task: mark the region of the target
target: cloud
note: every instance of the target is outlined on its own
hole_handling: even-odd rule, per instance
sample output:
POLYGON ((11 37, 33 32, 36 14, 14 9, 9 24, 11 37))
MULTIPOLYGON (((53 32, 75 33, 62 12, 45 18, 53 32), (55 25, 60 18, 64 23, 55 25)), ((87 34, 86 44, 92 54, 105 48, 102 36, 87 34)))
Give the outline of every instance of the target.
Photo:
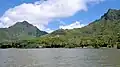
POLYGON ((104 0, 47 0, 45 1, 38 1, 34 3, 24 3, 20 5, 13 7, 15 8, 10 8, 3 14, 4 15, 0 17, 0 21, 3 23, 0 23, 0 26, 4 27, 8 27, 14 24, 19 21, 21 22, 21 21, 25 20, 34 25, 35 26, 37 26, 40 30, 44 30, 46 31, 48 29, 47 26, 50 22, 51 21, 55 19, 68 17, 73 16, 76 12, 81 11, 87 11, 87 4, 92 3, 98 3, 104 0))
POLYGON ((86 26, 86 24, 80 24, 80 22, 78 21, 74 22, 72 24, 59 26, 60 29, 69 29, 80 28, 86 26))
POLYGON ((53 30, 49 28, 48 28, 45 30, 49 33, 53 32, 55 30, 53 30))

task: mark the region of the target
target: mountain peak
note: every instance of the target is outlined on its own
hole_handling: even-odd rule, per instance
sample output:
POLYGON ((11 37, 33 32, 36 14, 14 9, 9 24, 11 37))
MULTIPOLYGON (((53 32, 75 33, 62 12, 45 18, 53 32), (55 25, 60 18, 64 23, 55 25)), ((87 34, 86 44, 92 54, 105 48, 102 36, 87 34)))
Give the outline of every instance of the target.
POLYGON ((109 12, 119 11, 117 9, 108 9, 108 13, 109 12))
POLYGON ((100 18, 107 20, 119 20, 120 18, 120 10, 114 9, 108 9, 107 13, 106 13, 100 18))
POLYGON ((23 22, 18 22, 14 25, 24 24, 22 25, 33 25, 31 24, 30 23, 26 21, 21 21, 23 22))
POLYGON ((21 22, 16 22, 16 24, 14 24, 14 25, 9 27, 9 28, 14 27, 36 27, 34 26, 28 22, 27 21, 23 21, 21 22))
POLYGON ((30 24, 26 21, 22 21, 21 23, 28 24, 30 24))

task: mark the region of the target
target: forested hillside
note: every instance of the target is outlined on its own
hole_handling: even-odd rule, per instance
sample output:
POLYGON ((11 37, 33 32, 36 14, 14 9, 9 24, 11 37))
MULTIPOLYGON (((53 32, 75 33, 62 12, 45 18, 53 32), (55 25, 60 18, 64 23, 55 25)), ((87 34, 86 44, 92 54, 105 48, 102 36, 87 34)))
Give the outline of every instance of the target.
POLYGON ((30 24, 26 21, 22 21, 24 22, 18 22, 12 26, 11 26, 8 28, 0 28, 0 41, 13 40, 20 40, 33 39, 35 37, 41 37, 39 36, 44 35, 48 33, 44 31, 41 31, 36 27, 31 24, 30 24))

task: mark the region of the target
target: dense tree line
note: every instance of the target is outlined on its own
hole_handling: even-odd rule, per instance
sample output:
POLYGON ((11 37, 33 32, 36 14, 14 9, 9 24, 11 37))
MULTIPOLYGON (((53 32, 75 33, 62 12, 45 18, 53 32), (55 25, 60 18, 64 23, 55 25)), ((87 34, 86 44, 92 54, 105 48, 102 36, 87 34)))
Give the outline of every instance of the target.
POLYGON ((101 36, 91 37, 78 37, 76 36, 75 38, 75 36, 71 38, 67 38, 63 36, 59 37, 46 37, 38 38, 30 40, 26 40, 12 41, 1 42, 0 45, 1 48, 41 48, 39 47, 46 48, 72 48, 81 47, 81 48, 85 47, 96 48, 105 47, 112 48, 114 47, 119 49, 120 47, 120 36, 115 36, 105 35, 103 36, 102 34, 101 36))

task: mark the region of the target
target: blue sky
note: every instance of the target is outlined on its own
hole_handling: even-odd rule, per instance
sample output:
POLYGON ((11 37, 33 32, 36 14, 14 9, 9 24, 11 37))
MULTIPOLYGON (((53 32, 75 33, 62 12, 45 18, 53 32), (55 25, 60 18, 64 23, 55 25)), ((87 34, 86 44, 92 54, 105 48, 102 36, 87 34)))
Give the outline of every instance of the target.
POLYGON ((109 8, 114 9, 120 9, 120 0, 97 0, 89 1, 91 0, 86 0, 86 2, 84 2, 84 0, 79 1, 80 0, 76 0, 76 2, 70 2, 72 0, 66 0, 67 2, 62 1, 64 0, 57 0, 60 2, 57 2, 53 0, 49 0, 45 2, 44 1, 36 0, 1 0, 0 3, 0 27, 6 27, 10 26, 14 24, 18 21, 26 20, 32 24, 38 27, 39 29, 50 32, 57 29, 61 28, 66 29, 79 28, 84 26, 95 20, 100 18, 109 8), (54 4, 55 3, 54 2, 59 5, 60 5, 60 8, 55 6, 55 5, 51 8, 50 4, 54 4), (67 3, 70 3, 70 7, 67 5, 63 5, 67 3), (45 7, 46 5, 50 6, 50 9, 46 7, 45 7), (39 7, 36 6, 41 6, 40 8, 40 11, 36 11, 39 9, 39 7), (14 12, 17 15, 13 15, 14 12), (47 11, 42 11, 44 10, 49 10, 47 11), (61 5, 61 4, 63 4, 62 8, 61 5), (79 4, 77 6, 76 3, 79 4), (76 9, 73 8, 76 7, 76 9), (41 10, 43 8, 45 9, 41 10), (63 13, 62 11, 63 9, 63 13), (32 13, 32 17, 31 15, 32 13), (36 3, 38 4, 35 4, 36 3), (82 4, 84 5, 81 5, 82 4), (72 7, 73 6, 75 7, 72 7), (71 9, 68 9, 69 8, 71 9), (54 12, 51 12, 52 11, 54 12), (27 12, 29 13, 26 13, 27 12))

